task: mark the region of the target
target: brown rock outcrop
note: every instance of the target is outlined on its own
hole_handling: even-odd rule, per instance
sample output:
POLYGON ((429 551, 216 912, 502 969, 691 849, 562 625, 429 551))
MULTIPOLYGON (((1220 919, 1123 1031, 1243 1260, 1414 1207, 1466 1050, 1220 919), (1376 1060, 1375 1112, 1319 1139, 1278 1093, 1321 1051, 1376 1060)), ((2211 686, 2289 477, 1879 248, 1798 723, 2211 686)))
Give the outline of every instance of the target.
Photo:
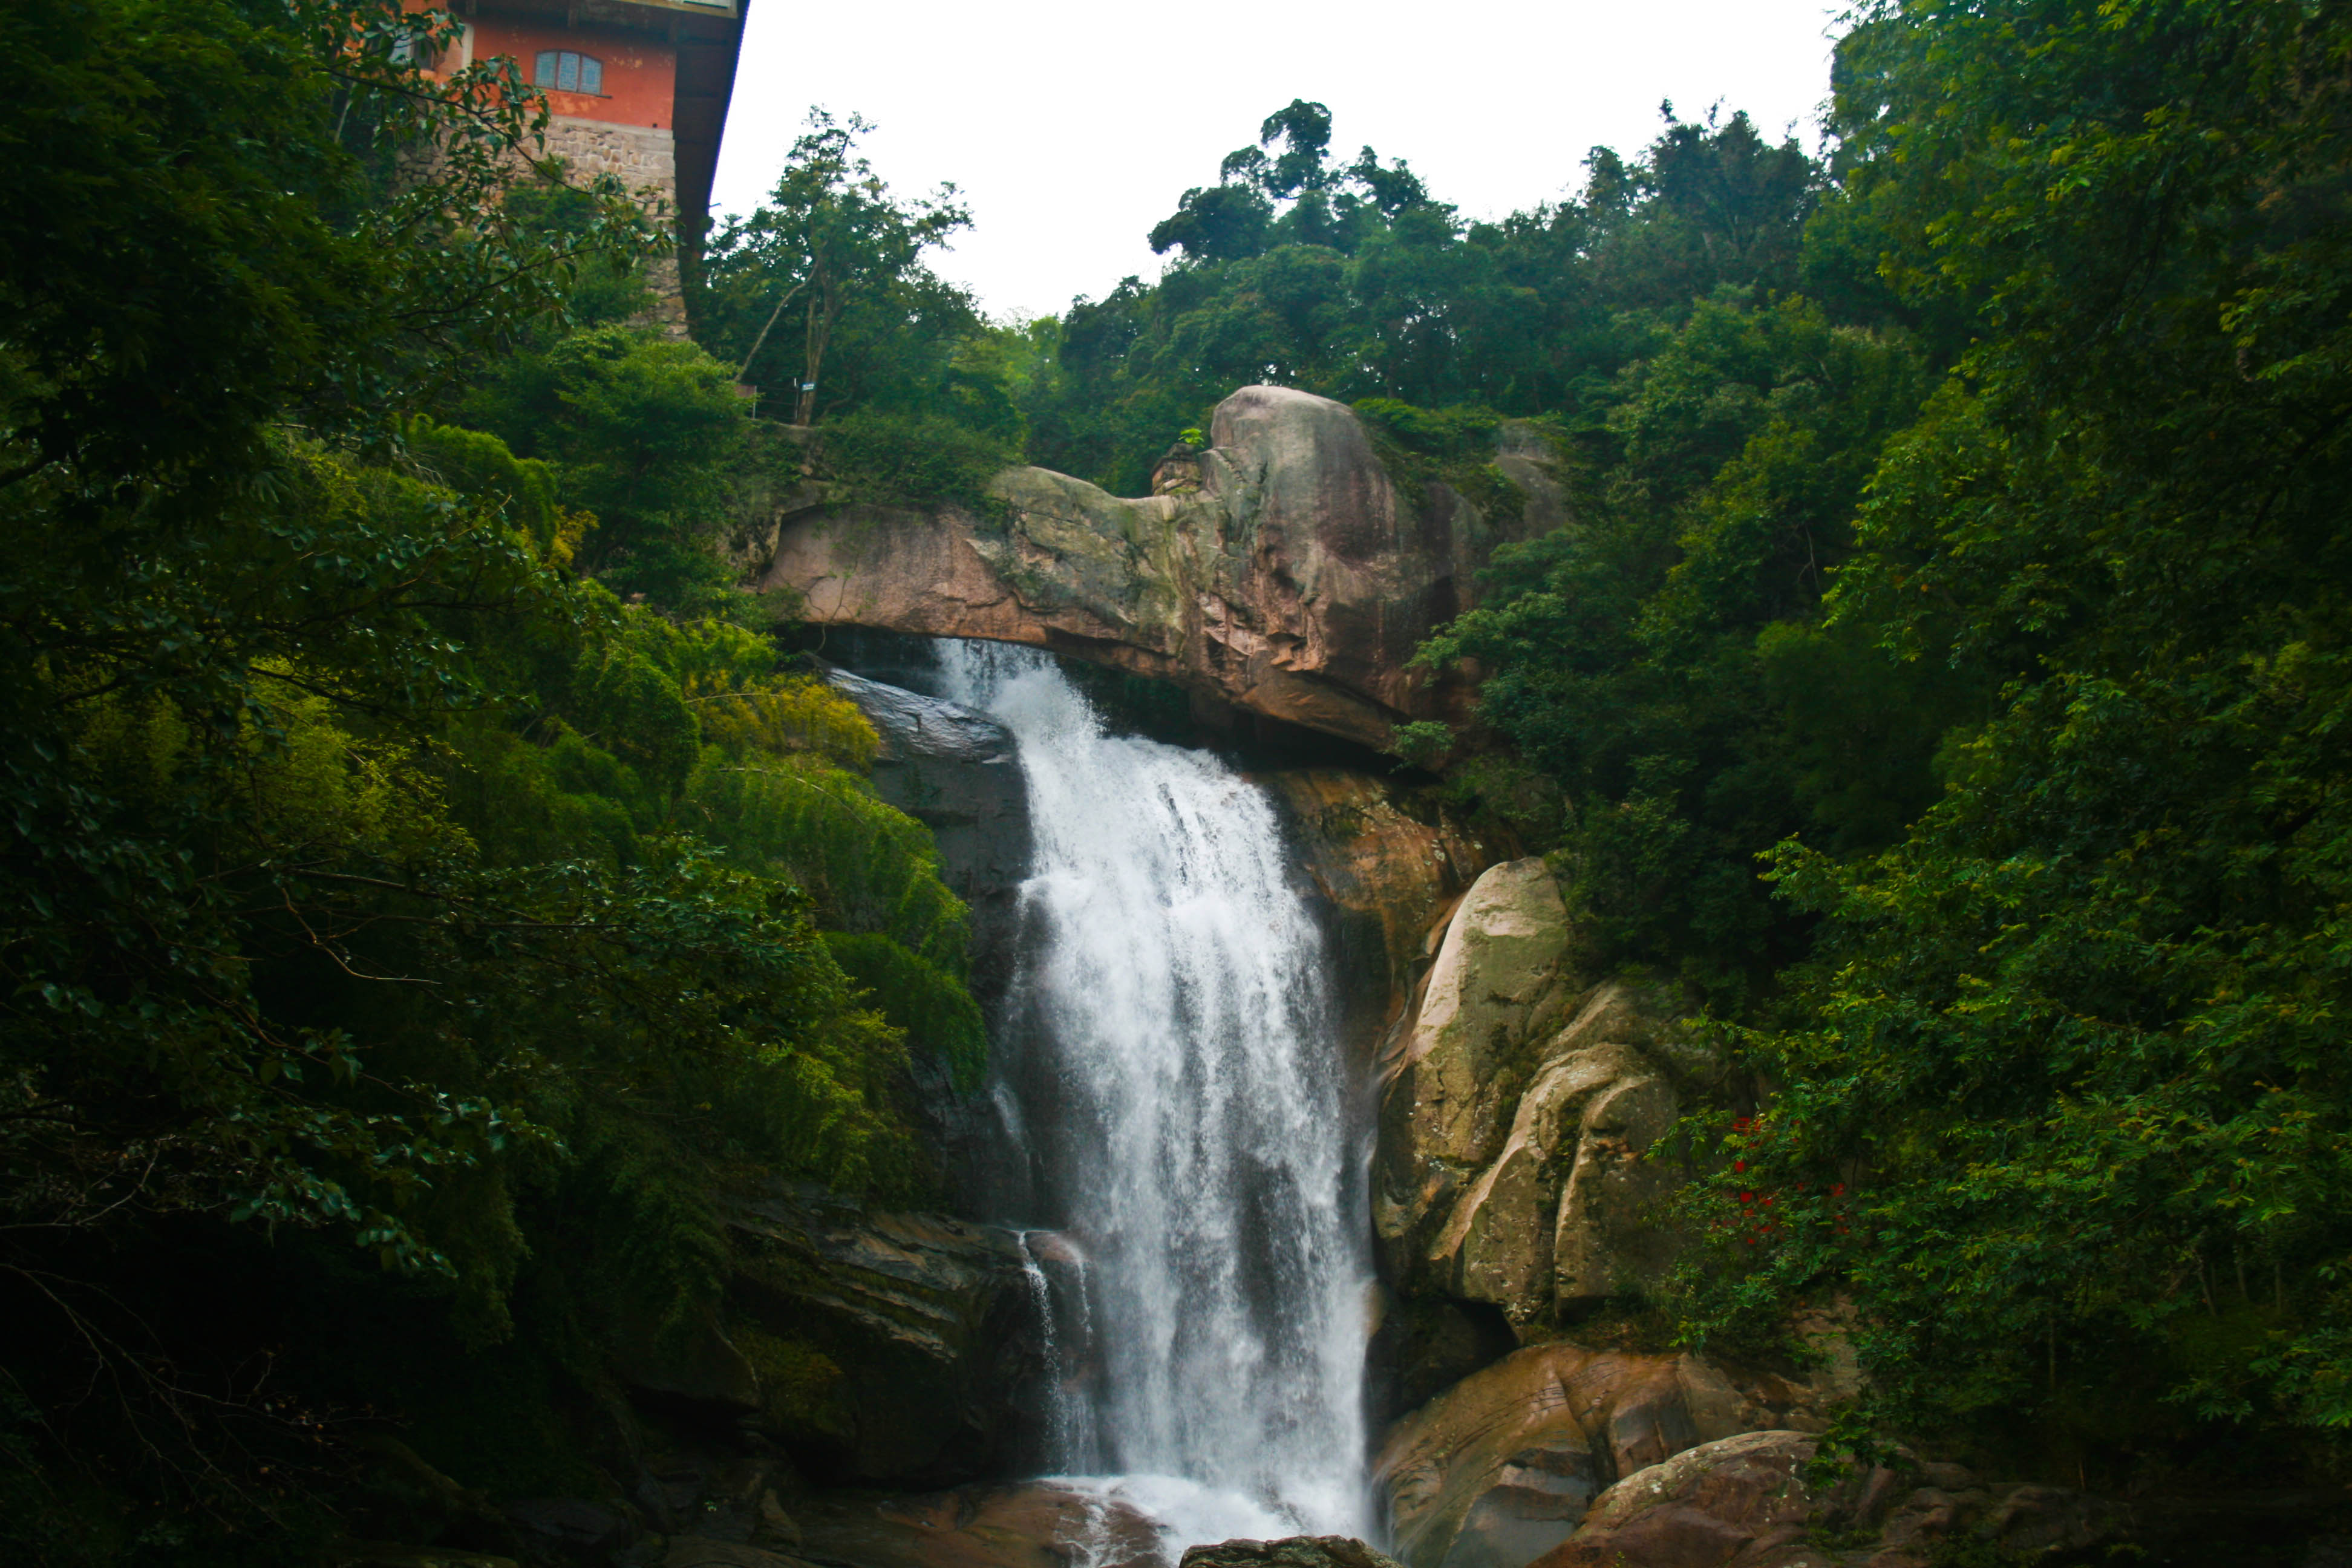
POLYGON ((1923 1568, 1947 1555, 1944 1544, 1969 1538, 1990 1546, 2006 1561, 2029 1561, 2052 1552, 2077 1552, 2119 1537, 2130 1524, 2129 1511, 2111 1501, 2068 1489, 2020 1485, 1981 1486, 1960 1466, 1920 1463, 1899 1452, 1893 1467, 1846 1464, 1825 1485, 1812 1474, 1817 1441, 1801 1431, 1766 1429, 1696 1446, 1619 1482, 1595 1500, 1575 1534, 1533 1561, 1532 1568, 1923 1568))
POLYGON ((866 507, 805 512, 782 521, 759 580, 764 588, 797 592, 810 623, 1035 644, 1176 682, 1205 699, 1379 748, 1401 719, 1460 716, 1463 688, 1407 666, 1420 642, 1470 601, 1472 573, 1501 541, 1556 524, 1562 514, 1541 442, 1507 438, 1496 462, 1528 497, 1521 517, 1492 520, 1442 483, 1417 504, 1401 494, 1347 406, 1293 389, 1255 385, 1233 394, 1214 412, 1208 448, 1164 459, 1151 497, 1122 500, 1069 477, 1034 468, 1009 469, 994 484, 1001 519, 950 506, 929 510, 866 507))
POLYGON ((1675 1360, 1553 1345, 1525 1349, 1466 1378, 1392 1427, 1374 1464, 1375 1479, 1389 1497, 1396 1552, 1415 1568, 1517 1568, 1570 1536, 1595 1496, 1619 1479, 1697 1443, 1675 1360))
POLYGON ((1806 1539, 1818 1515, 1853 1515, 1855 1500, 1835 1499, 1845 1507, 1824 1507, 1806 1484, 1804 1470, 1816 1447, 1813 1440, 1791 1430, 1748 1433, 1690 1449, 1615 1485, 1594 1503, 1582 1530, 1536 1561, 1546 1568, 1833 1568, 1838 1560, 1806 1539))
POLYGON ((1430 961, 1441 916, 1486 865, 1486 850, 1476 839, 1443 818, 1427 822, 1406 809, 1382 780, 1364 772, 1338 768, 1294 768, 1271 772, 1259 778, 1282 805, 1300 854, 1301 868, 1331 911, 1337 942, 1330 971, 1340 980, 1352 1035, 1367 1052, 1410 1005, 1414 985, 1430 961))
POLYGON ((1389 1500, 1396 1553, 1414 1568, 1518 1568, 1572 1535, 1599 1494, 1685 1450, 1759 1429, 1822 1430, 1825 1408, 1853 1394, 1852 1384, 1832 1371, 1804 1380, 1715 1363, 1698 1357, 1636 1354, 1553 1343, 1526 1348, 1464 1378, 1390 1427, 1374 1462, 1374 1480, 1389 1500))

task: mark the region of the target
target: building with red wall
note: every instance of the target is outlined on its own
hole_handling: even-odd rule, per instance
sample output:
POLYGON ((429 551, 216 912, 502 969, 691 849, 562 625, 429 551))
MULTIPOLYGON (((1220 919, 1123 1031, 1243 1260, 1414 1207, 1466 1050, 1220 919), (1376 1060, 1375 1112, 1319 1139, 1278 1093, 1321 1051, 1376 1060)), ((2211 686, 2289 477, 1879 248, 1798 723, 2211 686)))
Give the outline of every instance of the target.
POLYGON ((651 189, 671 209, 682 246, 698 246, 708 226, 709 195, 735 75, 747 0, 454 0, 453 11, 466 24, 461 65, 502 55, 516 58, 526 79, 546 89, 551 116, 545 144, 578 174, 614 174, 632 190, 651 189))

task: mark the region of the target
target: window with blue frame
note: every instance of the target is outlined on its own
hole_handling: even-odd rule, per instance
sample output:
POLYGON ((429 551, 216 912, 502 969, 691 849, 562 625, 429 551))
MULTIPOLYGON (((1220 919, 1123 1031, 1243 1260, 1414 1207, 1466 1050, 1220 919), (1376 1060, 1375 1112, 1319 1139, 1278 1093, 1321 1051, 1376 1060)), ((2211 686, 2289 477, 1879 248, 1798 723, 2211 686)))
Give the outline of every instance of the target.
POLYGON ((602 62, 594 57, 571 51, 541 51, 536 58, 533 84, 542 89, 602 96, 602 62))

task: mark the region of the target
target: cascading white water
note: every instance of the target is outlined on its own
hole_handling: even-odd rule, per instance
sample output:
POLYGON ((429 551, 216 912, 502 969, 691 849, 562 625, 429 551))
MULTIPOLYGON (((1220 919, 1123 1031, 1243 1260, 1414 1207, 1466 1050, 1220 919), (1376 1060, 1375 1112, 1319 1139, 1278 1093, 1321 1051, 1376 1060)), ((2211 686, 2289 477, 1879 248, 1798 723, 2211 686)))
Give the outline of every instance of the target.
POLYGON ((1352 1100, 1338 1044, 1320 932, 1287 878, 1277 819, 1263 793, 1210 754, 1114 734, 1049 657, 1023 647, 943 644, 946 695, 1002 721, 1017 739, 1036 847, 1024 893, 1026 952, 1014 987, 1055 1103, 1024 1108, 1045 1201, 1084 1252, 1098 1362, 1089 1451, 1055 1455, 1061 1468, 1118 1472, 1129 1498, 1171 1524, 1172 1547, 1236 1534, 1367 1533, 1361 1366, 1370 1267, 1352 1100))

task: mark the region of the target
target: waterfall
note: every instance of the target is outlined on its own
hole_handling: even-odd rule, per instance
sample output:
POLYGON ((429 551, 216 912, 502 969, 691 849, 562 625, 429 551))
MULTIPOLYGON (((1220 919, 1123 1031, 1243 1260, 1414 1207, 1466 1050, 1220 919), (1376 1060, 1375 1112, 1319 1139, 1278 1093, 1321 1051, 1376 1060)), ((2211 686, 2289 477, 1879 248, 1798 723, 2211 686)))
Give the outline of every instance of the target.
POLYGON ((1115 1487, 1169 1526, 1171 1547, 1237 1534, 1367 1533, 1361 1369, 1370 1278, 1358 1111, 1341 1058, 1321 933, 1289 879, 1278 822, 1265 794, 1211 754, 1113 733, 1051 658, 1023 647, 943 644, 944 694, 1005 724, 1017 741, 1035 840, 1012 1028, 1029 1058, 1017 1105, 1037 1202, 1083 1251, 1099 1363, 1093 1389, 1087 1449, 1056 1454, 1060 1468, 1118 1476, 1115 1487))
MULTIPOLYGON (((1029 1247, 1030 1231, 1015 1231, 1015 1242, 1041 1331, 1041 1351, 1050 1373, 1058 1373, 1061 1363, 1054 1300, 1047 1277, 1029 1247)), ((1045 1400, 1047 1449, 1057 1456, 1068 1449, 1071 1442, 1066 1393, 1057 1375, 1050 1377, 1045 1400)))

